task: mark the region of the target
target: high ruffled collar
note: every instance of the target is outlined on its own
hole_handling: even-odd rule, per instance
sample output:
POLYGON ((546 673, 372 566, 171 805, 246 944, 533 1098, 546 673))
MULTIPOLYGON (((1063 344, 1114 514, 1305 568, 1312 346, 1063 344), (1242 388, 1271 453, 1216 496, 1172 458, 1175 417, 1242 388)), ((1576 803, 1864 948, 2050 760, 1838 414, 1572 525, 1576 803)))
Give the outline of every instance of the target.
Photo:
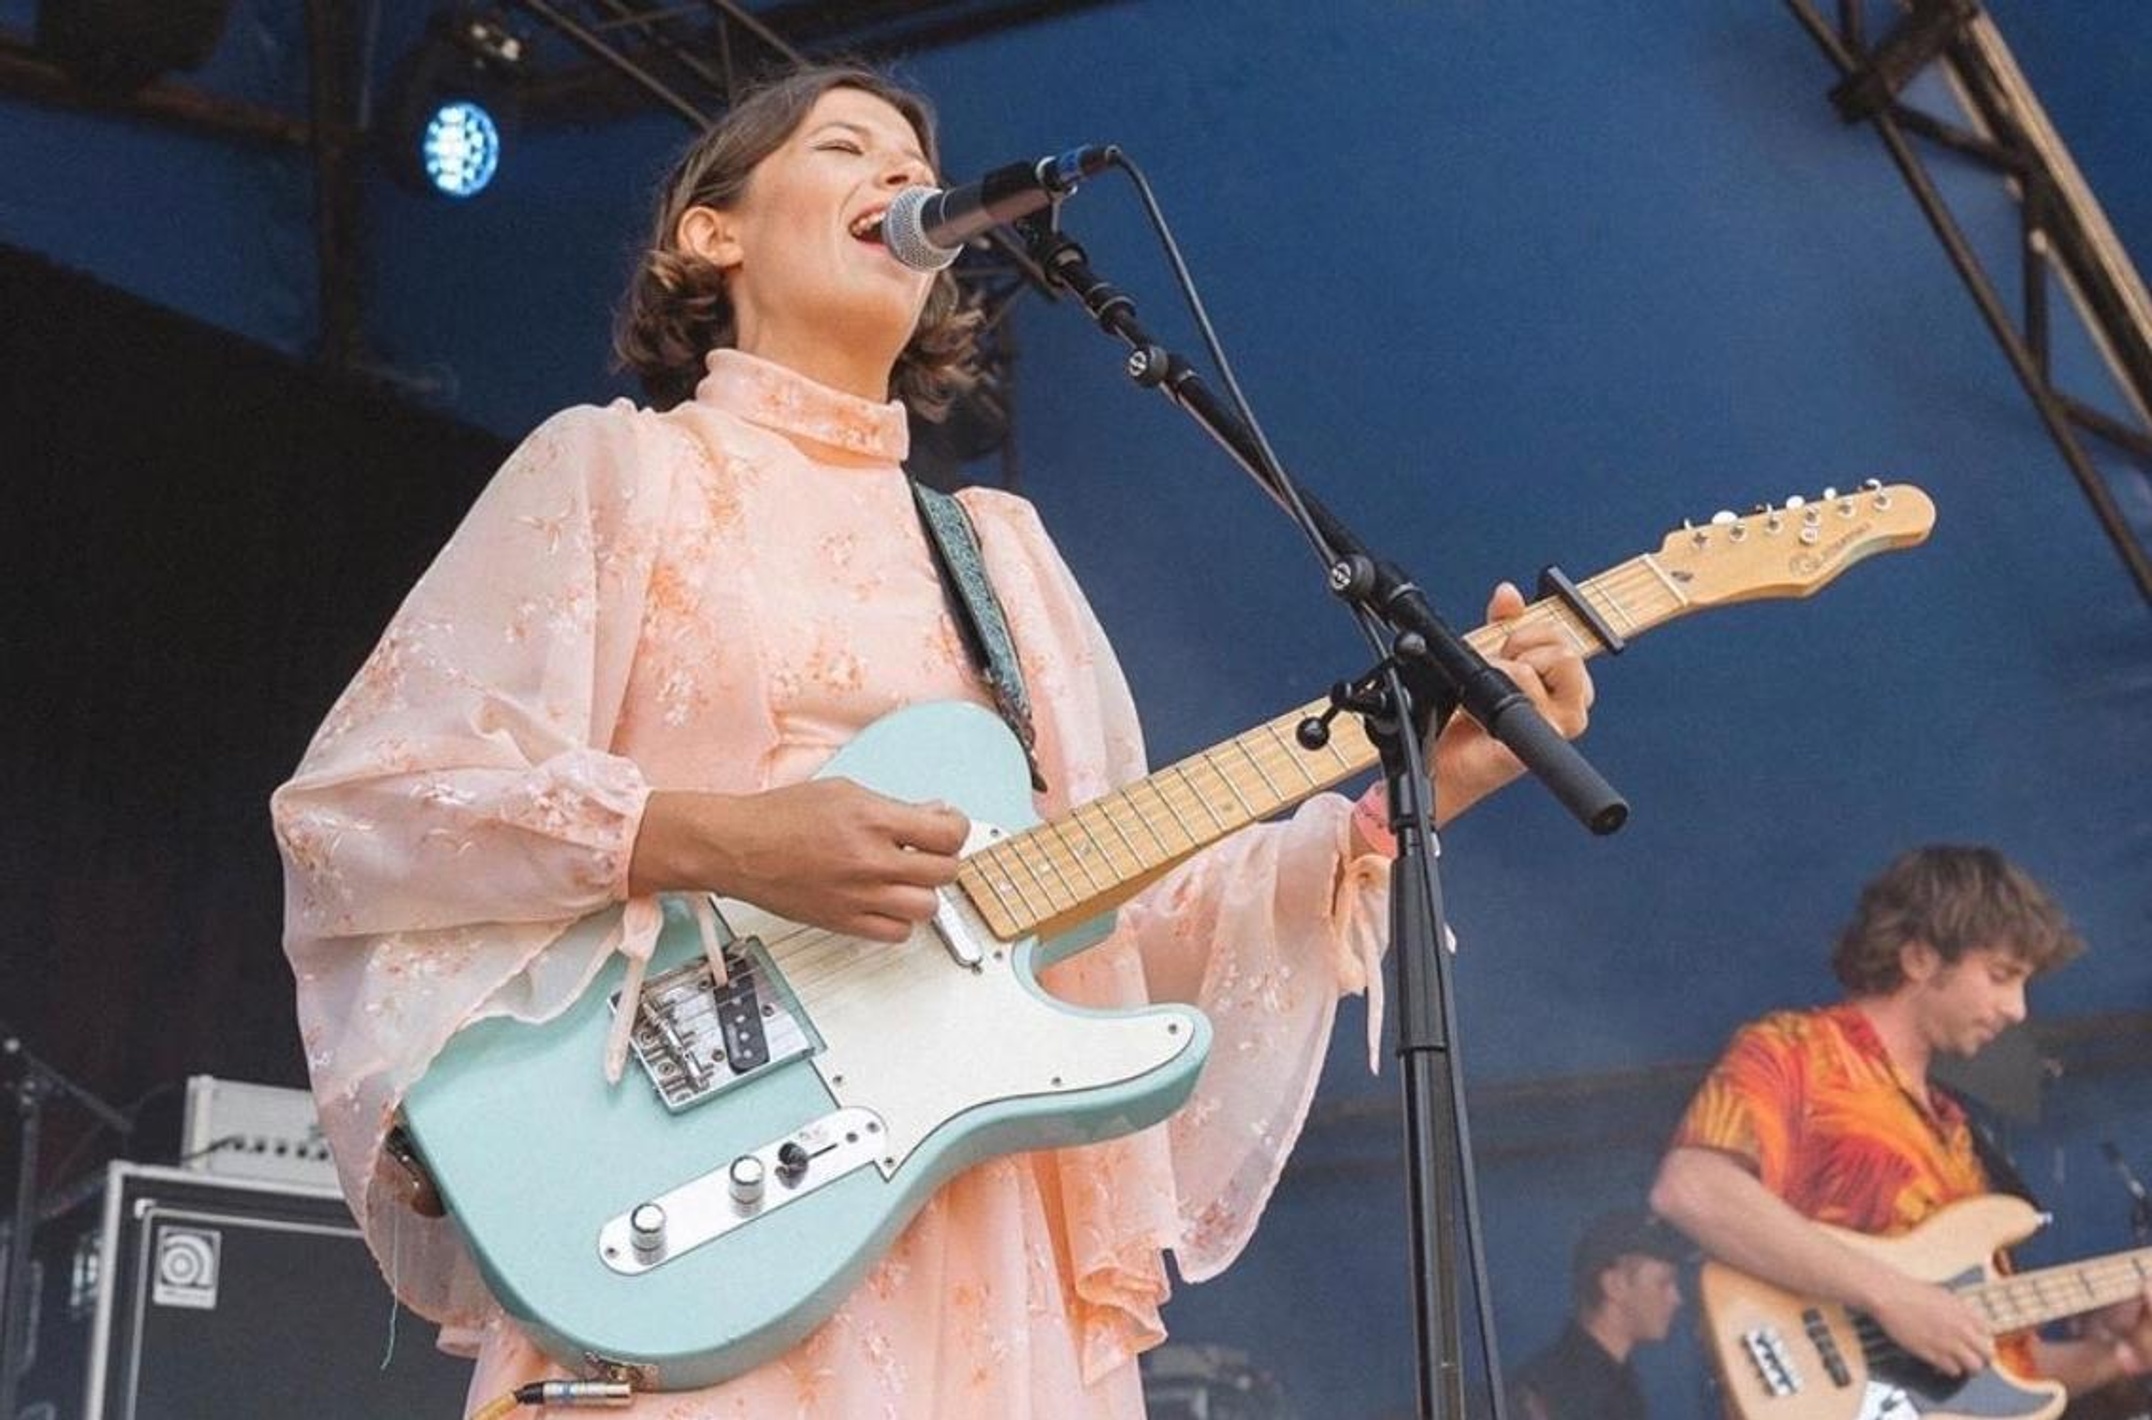
POLYGON ((786 367, 728 348, 720 348, 707 355, 707 373, 696 389, 695 400, 791 437, 873 460, 901 463, 908 453, 909 427, 902 402, 877 403, 828 387, 786 367))

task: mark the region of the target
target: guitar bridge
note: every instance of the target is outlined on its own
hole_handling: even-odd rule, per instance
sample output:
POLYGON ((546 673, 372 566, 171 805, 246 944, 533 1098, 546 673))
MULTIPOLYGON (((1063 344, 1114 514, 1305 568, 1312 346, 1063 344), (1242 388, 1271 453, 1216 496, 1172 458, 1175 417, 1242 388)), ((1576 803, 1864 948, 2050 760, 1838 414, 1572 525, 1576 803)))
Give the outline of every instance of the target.
POLYGON ((1802 1381, 1784 1337, 1776 1327, 1766 1325, 1741 1333, 1741 1344, 1755 1370, 1757 1378, 1768 1395, 1777 1398, 1795 1395, 1802 1387, 1802 1381))
MULTIPOLYGON (((758 937, 730 937, 721 950, 728 981, 716 986, 707 960, 696 959, 646 981, 635 1007, 637 1017, 630 1036, 632 1052, 667 1109, 676 1113, 695 1106, 768 1069, 814 1052, 818 1042, 758 937)), ((610 1000, 615 1012, 623 1008, 617 991, 610 1000)))

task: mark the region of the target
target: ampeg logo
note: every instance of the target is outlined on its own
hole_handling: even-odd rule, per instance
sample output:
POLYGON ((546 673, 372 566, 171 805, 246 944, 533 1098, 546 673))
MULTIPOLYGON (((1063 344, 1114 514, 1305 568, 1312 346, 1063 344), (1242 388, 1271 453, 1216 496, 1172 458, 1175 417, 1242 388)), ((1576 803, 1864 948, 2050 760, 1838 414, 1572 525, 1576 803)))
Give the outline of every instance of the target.
POLYGON ((216 1308, 222 1234, 215 1230, 166 1224, 159 1229, 156 1238, 152 1300, 155 1305, 201 1309, 216 1308))

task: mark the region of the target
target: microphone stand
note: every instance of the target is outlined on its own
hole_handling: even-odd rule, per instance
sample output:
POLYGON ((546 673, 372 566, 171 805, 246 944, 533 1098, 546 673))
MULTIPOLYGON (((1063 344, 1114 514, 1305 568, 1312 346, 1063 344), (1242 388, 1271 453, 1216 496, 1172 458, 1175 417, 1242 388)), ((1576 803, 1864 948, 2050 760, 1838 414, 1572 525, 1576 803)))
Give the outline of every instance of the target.
POLYGON ((124 1137, 132 1132, 132 1121, 35 1055, 12 1030, 0 1025, 0 1057, 15 1063, 18 1071, 12 1088, 18 1120, 18 1177, 4 1277, 0 1287, 0 1395, 0 1420, 11 1420, 17 1413, 16 1397, 29 1352, 29 1292, 31 1243, 36 1222, 37 1172, 42 1110, 47 1099, 60 1094, 72 1099, 102 1123, 124 1137))
POLYGON ((1323 558, 1330 590, 1352 605, 1365 626, 1383 622, 1391 633, 1391 655, 1357 686, 1334 689, 1332 711, 1299 727, 1302 743, 1316 748, 1325 740, 1329 716, 1348 710, 1362 715, 1381 757, 1398 851, 1392 865, 1390 926, 1399 1005, 1399 1052, 1408 1155, 1418 1414, 1425 1420, 1464 1414, 1456 1245, 1459 1200, 1477 1298, 1494 1416, 1504 1413, 1463 1087, 1455 1052, 1456 1020, 1433 825, 1433 786, 1420 752, 1429 732, 1460 707, 1506 746, 1593 832, 1610 833, 1626 819, 1627 805, 1574 748, 1547 724, 1524 694, 1440 619, 1408 575, 1370 552, 1357 536, 1318 501, 1299 492, 1250 426, 1215 396, 1184 360, 1158 344, 1138 322, 1132 300, 1094 273, 1083 250, 1059 231, 1051 210, 1014 224, 1049 281, 1077 296, 1099 326, 1128 345, 1127 372, 1139 386, 1156 389, 1185 412, 1295 518, 1323 558))
POLYGON ((2129 1226, 2134 1242, 2140 1246, 2152 1244, 2152 1196, 2130 1168, 2117 1145, 2111 1140, 2102 1142, 2101 1149, 2110 1166, 2116 1172, 2131 1200, 2129 1226))

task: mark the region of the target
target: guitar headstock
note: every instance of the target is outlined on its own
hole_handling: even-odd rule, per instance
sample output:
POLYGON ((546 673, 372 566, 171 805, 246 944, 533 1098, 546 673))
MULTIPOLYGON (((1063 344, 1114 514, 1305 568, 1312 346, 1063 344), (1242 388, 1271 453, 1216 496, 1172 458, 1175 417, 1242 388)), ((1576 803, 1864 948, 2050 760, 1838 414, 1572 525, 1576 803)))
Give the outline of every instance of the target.
POLYGON ((1668 536, 1656 557, 1663 570, 1680 582, 1683 595, 1692 606, 1810 595, 1867 555, 1923 543, 1934 526, 1935 508, 1926 494, 1912 485, 1871 482, 1848 494, 1829 489, 1813 501, 1796 496, 1777 507, 1767 505, 1744 518, 1721 512, 1708 523, 1687 525, 1668 536))

